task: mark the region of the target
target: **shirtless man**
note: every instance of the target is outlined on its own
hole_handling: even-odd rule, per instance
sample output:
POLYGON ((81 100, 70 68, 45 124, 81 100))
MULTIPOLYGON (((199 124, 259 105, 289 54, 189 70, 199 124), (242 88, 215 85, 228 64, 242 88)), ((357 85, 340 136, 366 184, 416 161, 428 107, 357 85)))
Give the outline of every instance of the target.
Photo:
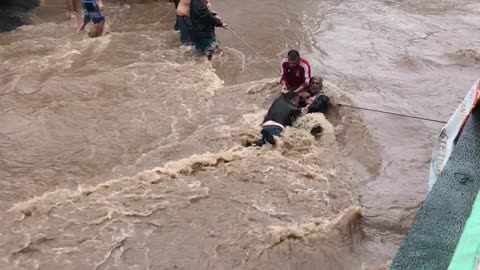
POLYGON ((180 30, 181 37, 181 41, 183 45, 193 45, 192 38, 192 23, 190 19, 190 6, 191 0, 180 0, 178 6, 176 10, 176 26, 178 30, 180 30))

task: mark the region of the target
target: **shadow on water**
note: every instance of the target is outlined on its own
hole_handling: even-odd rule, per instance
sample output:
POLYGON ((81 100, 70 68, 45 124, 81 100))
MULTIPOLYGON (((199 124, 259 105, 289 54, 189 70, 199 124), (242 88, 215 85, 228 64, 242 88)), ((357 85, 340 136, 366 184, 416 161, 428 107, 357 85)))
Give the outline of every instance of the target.
POLYGON ((9 0, 4 0, 0 2, 0 32, 7 32, 13 30, 17 27, 23 25, 28 24, 28 22, 23 15, 35 7, 39 5, 39 0, 25 0, 21 1, 9 0))

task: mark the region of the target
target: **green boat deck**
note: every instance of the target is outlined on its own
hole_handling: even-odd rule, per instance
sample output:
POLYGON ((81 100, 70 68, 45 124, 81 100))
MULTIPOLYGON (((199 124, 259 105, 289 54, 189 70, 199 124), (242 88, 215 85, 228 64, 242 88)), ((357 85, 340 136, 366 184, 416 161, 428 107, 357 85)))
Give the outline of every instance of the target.
MULTIPOLYGON (((450 158, 419 212, 390 267, 391 270, 419 270, 423 269, 434 270, 450 269, 455 270, 460 269, 471 270, 476 269, 476 256, 466 259, 461 250, 457 250, 456 259, 452 260, 467 220, 471 216, 472 208, 480 189, 480 109, 476 108, 467 122, 459 138, 450 158), (459 269, 459 263, 467 259, 470 261, 473 267, 464 268, 465 264, 459 269)), ((461 243, 471 243, 470 236, 480 233, 480 227, 470 228, 470 232, 464 236, 461 243)), ((479 222, 472 220, 472 225, 479 222)), ((479 249, 475 246, 475 251, 479 249)))

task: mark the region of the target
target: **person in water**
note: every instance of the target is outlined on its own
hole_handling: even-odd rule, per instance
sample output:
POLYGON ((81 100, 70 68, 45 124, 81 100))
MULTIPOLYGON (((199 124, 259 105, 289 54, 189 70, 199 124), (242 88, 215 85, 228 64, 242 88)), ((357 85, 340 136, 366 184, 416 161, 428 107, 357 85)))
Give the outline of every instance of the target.
MULTIPOLYGON (((181 41, 183 45, 193 45, 193 41, 192 34, 193 36, 192 23, 190 17, 190 12, 191 0, 175 0, 176 14, 176 19, 175 30, 180 31, 181 37, 181 41)), ((210 1, 206 1, 208 9, 211 9, 210 1)))
POLYGON ((229 30, 229 26, 223 22, 221 18, 214 12, 209 8, 209 1, 205 0, 191 0, 190 11, 190 17, 192 24, 192 30, 193 32, 192 39, 195 44, 196 49, 201 51, 210 61, 215 53, 219 52, 219 50, 215 34, 215 27, 221 27, 225 29, 229 30))
POLYGON ((78 4, 77 0, 65 0, 65 2, 67 9, 68 13, 77 13, 78 11, 78 4))
POLYGON ((181 37, 181 41, 183 45, 191 45, 193 44, 192 37, 192 22, 190 18, 190 8, 191 0, 180 0, 178 5, 176 9, 176 26, 177 28, 180 32, 181 37))
POLYGON ((300 53, 295 50, 290 50, 288 54, 287 58, 282 59, 281 64, 281 78, 280 82, 282 86, 281 92, 285 93, 289 91, 293 91, 298 94, 299 94, 308 88, 310 82, 311 72, 310 65, 307 60, 300 57, 300 53))
POLYGON ((83 13, 84 17, 82 22, 77 30, 78 33, 83 30, 87 24, 91 21, 96 25, 95 32, 92 37, 102 36, 105 22, 105 18, 102 11, 104 6, 103 4, 103 0, 82 0, 83 13))
POLYGON ((291 91, 275 99, 269 109, 267 114, 264 119, 261 133, 262 137, 257 141, 255 145, 261 147, 267 142, 273 145, 277 144, 276 143, 275 136, 279 138, 282 134, 286 126, 291 126, 297 117, 301 115, 301 111, 299 108, 299 104, 300 98, 295 92, 291 91))
POLYGON ((324 113, 326 112, 330 105, 330 98, 323 93, 323 79, 320 77, 311 77, 310 84, 306 91, 302 92, 302 99, 300 103, 302 107, 302 114, 319 112, 324 113))
MULTIPOLYGON (((175 9, 176 11, 179 5, 180 0, 170 0, 170 3, 173 3, 175 7, 175 9)), ((177 22, 175 22, 174 29, 175 31, 179 31, 180 30, 178 26, 177 22)))

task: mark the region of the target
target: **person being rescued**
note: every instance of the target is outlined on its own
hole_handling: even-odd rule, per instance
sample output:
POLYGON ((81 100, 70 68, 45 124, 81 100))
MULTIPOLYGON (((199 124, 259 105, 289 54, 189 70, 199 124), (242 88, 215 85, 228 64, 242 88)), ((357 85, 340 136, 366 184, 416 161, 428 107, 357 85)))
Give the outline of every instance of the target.
POLYGON ((330 98, 324 94, 323 89, 323 78, 315 76, 311 78, 309 87, 304 91, 300 95, 301 99, 300 100, 300 105, 302 108, 302 114, 313 113, 326 113, 330 105, 330 98))
POLYGON ((281 93, 286 93, 290 91, 294 91, 295 93, 300 94, 306 90, 309 86, 310 82, 311 72, 310 65, 307 60, 300 57, 300 53, 296 50, 292 50, 288 52, 288 56, 281 61, 281 77, 280 82, 282 86, 281 93))
POLYGON ((309 96, 304 99, 298 95, 295 91, 290 91, 276 98, 270 107, 262 125, 261 138, 254 145, 261 147, 267 142, 275 146, 276 142, 275 137, 281 137, 282 134, 286 126, 292 126, 293 122, 300 116, 309 113, 325 113, 330 105, 330 101, 329 97, 323 94, 323 79, 320 77, 313 77, 310 85, 306 90, 309 96))
POLYGON ((212 60, 213 54, 219 52, 215 32, 215 27, 221 27, 228 30, 230 29, 228 25, 224 23, 220 17, 214 12, 209 8, 209 0, 191 0, 190 7, 190 18, 192 25, 192 40, 195 44, 195 48, 200 51, 207 56, 208 60, 212 60))
POLYGON ((262 137, 254 145, 261 147, 267 142, 275 146, 276 142, 275 137, 280 137, 284 130, 286 126, 291 126, 298 116, 300 116, 302 112, 299 107, 300 98, 295 92, 291 91, 276 98, 270 107, 267 114, 264 119, 261 132, 262 137))

